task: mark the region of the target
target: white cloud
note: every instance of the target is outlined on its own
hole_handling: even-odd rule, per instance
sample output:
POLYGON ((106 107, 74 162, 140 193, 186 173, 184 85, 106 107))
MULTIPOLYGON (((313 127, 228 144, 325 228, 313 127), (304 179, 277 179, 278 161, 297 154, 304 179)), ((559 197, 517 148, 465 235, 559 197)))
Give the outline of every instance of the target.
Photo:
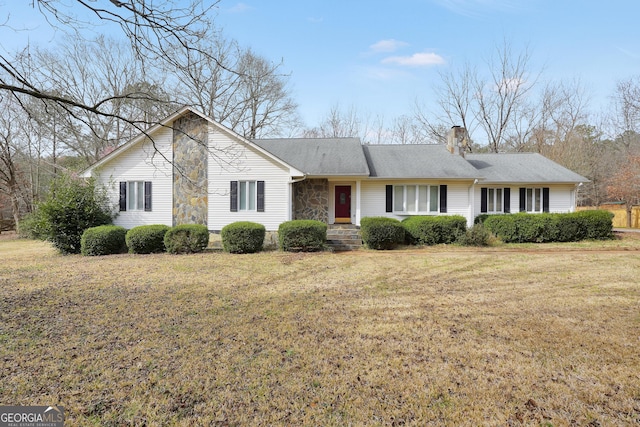
POLYGON ((403 66, 408 66, 415 67, 437 65, 444 64, 445 60, 441 56, 434 53, 426 52, 421 53, 416 53, 410 56, 394 56, 388 57, 382 60, 382 64, 393 64, 403 66))
POLYGON ((501 81, 500 84, 495 86, 494 90, 502 92, 515 92, 519 90, 523 86, 527 83, 525 80, 518 78, 508 78, 501 81))
POLYGON ((393 39, 387 39, 385 40, 381 40, 371 45, 369 48, 370 51, 376 53, 384 53, 393 52, 401 48, 409 45, 408 43, 400 41, 393 39))
POLYGON ((235 13, 243 13, 251 10, 254 8, 244 3, 240 2, 242 3, 238 3, 227 10, 230 12, 235 13))

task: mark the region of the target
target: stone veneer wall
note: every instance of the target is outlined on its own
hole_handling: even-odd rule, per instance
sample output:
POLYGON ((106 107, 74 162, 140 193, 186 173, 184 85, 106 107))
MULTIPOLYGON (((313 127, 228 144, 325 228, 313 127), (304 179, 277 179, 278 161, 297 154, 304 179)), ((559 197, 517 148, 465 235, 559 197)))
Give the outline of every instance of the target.
POLYGON ((329 187, 328 180, 324 179, 308 179, 294 184, 294 219, 310 219, 328 223, 329 195, 329 187))
POLYGON ((192 113, 190 113, 177 119, 173 124, 173 225, 188 224, 198 224, 207 225, 208 211, 208 179, 207 175, 208 167, 208 123, 204 119, 192 113))

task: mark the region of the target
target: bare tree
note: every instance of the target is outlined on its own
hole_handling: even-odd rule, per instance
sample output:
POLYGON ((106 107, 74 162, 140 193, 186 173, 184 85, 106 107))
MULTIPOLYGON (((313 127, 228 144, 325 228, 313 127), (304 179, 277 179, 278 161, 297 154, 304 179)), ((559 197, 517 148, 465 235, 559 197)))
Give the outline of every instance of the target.
POLYGON ((489 78, 483 78, 476 75, 472 83, 477 107, 475 115, 479 127, 484 130, 490 152, 497 152, 502 149, 509 131, 513 124, 513 120, 524 107, 526 98, 536 83, 537 77, 529 75, 528 69, 531 55, 527 49, 515 56, 510 45, 505 42, 497 49, 488 62, 489 78))
MULTIPOLYGON (((187 51, 198 51, 198 41, 210 33, 212 26, 210 15, 217 2, 204 2, 200 0, 193 0, 188 4, 179 0, 161 0, 154 2, 143 2, 136 0, 112 0, 100 3, 78 0, 70 3, 57 0, 33 0, 33 7, 43 14, 53 28, 71 35, 76 39, 89 43, 84 34, 87 29, 103 25, 117 26, 128 41, 134 53, 133 58, 144 68, 155 61, 161 61, 176 67, 182 66, 170 53, 176 45, 187 51)), ((93 124, 86 119, 87 114, 122 121, 141 131, 145 130, 149 123, 114 109, 109 106, 124 100, 158 101, 146 93, 141 93, 135 85, 122 92, 108 93, 96 98, 79 96, 75 93, 56 92, 47 79, 40 79, 35 75, 17 66, 20 62, 16 56, 0 55, 0 91, 14 96, 21 104, 26 97, 45 100, 58 106, 71 118, 83 122, 90 128, 93 124)), ((217 62, 212 53, 199 51, 200 55, 211 56, 212 61, 217 62)))
POLYGON ((243 52, 238 63, 237 72, 239 76, 235 93, 235 109, 229 116, 230 127, 247 138, 252 138, 278 135, 282 128, 288 128, 297 126, 299 119, 297 113, 297 105, 293 100, 287 87, 288 75, 280 73, 281 63, 274 64, 256 54, 249 49, 243 52))
POLYGON ((627 216, 627 227, 632 227, 632 210, 634 205, 640 204, 640 156, 628 156, 612 175, 609 179, 609 184, 607 188, 610 197, 625 204, 627 216))
POLYGON ((18 226, 20 217, 25 203, 25 192, 26 186, 24 168, 25 164, 23 156, 23 149, 22 145, 24 136, 21 132, 20 125, 19 111, 16 110, 15 105, 10 99, 5 99, 0 102, 0 192, 7 196, 10 201, 12 214, 16 227, 18 226))
POLYGON ((640 154, 640 138, 637 137, 640 133, 640 76, 635 76, 618 82, 614 93, 612 97, 612 104, 610 120, 612 131, 616 136, 616 141, 618 146, 626 156, 640 154))
POLYGON ((348 110, 343 111, 339 104, 335 104, 330 110, 325 118, 321 121, 319 126, 305 131, 303 136, 307 137, 334 138, 357 137, 361 137, 367 133, 362 131, 362 120, 356 108, 352 106, 348 110))
POLYGON ((435 91, 438 112, 432 115, 419 105, 415 113, 426 134, 436 141, 444 141, 445 135, 441 133, 456 124, 466 128, 472 140, 479 141, 475 135, 479 132, 484 133, 484 143, 489 151, 497 152, 505 148, 511 132, 515 132, 515 121, 524 119, 531 114, 528 110, 528 98, 537 81, 538 77, 530 73, 529 69, 531 54, 527 48, 516 55, 507 41, 497 47, 486 63, 486 70, 480 70, 466 63, 461 70, 444 71, 440 75, 441 81, 435 91))
POLYGON ((435 114, 427 111, 424 107, 416 103, 414 115, 417 121, 422 125, 423 131, 429 139, 438 143, 446 143, 448 130, 455 125, 464 127, 471 135, 477 127, 474 111, 475 105, 474 92, 477 70, 469 64, 465 64, 461 70, 449 70, 439 72, 440 84, 436 85, 434 89, 438 110, 435 114))

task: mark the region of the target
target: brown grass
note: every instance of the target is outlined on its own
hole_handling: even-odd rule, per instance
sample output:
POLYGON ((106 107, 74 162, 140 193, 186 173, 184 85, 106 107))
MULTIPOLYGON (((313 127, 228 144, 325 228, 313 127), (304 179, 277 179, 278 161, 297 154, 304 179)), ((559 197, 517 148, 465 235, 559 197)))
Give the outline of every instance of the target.
POLYGON ((25 405, 61 404, 66 409, 69 425, 362 425, 637 426, 640 422, 640 239, 566 245, 511 246, 483 249, 441 247, 385 252, 361 251, 352 253, 231 255, 218 252, 184 256, 156 255, 125 255, 102 257, 60 256, 43 243, 1 237, 0 250, 0 404, 25 405))

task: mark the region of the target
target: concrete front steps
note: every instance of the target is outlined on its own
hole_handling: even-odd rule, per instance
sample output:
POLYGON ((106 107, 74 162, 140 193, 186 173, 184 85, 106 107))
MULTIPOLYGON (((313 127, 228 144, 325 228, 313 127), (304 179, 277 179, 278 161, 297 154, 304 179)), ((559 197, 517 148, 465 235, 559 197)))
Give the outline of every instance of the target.
POLYGON ((362 241, 359 227, 352 224, 329 224, 327 231, 327 245, 334 251, 346 251, 358 249, 362 247, 362 241))

